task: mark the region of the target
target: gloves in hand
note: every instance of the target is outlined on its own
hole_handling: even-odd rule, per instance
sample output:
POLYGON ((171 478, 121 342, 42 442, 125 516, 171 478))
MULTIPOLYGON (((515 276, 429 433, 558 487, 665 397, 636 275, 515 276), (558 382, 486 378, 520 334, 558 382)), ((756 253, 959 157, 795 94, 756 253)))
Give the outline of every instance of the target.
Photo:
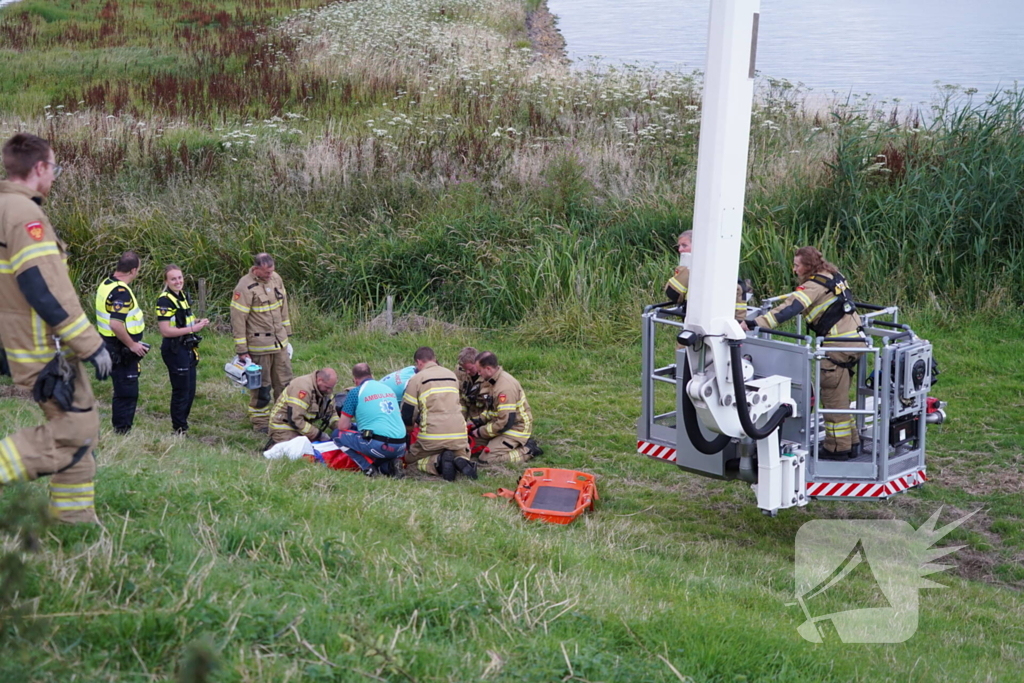
POLYGON ((112 359, 105 345, 100 347, 98 351, 85 360, 94 365, 97 380, 104 380, 110 376, 112 369, 112 359))

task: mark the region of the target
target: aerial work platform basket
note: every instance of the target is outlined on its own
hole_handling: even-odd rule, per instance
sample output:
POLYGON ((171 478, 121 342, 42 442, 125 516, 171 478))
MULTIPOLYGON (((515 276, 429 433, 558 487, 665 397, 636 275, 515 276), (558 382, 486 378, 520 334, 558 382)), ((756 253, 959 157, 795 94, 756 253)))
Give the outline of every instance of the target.
MULTIPOLYGON (((927 480, 925 460, 926 426, 945 421, 944 404, 928 397, 935 375, 931 343, 916 336, 908 325, 899 322, 898 308, 858 303, 866 344, 845 347, 827 346, 805 333, 800 319, 794 333, 759 328, 742 342, 743 359, 753 367, 753 381, 768 374, 789 377, 796 411, 771 438, 778 438, 783 461, 798 458, 803 481, 795 481, 793 491, 798 501, 809 499, 882 499, 920 485, 927 480), (854 397, 849 408, 827 410, 816 404, 814 397, 820 395, 821 363, 827 352, 838 350, 859 355, 851 385, 854 397), (824 417, 828 412, 851 414, 863 448, 856 458, 840 461, 822 459, 819 445, 824 436, 824 417)), ((683 310, 667 305, 649 306, 643 315, 643 376, 641 417, 638 422, 638 452, 706 477, 757 482, 758 471, 754 441, 734 438, 721 452, 710 456, 694 449, 681 418, 686 392, 683 386, 685 350, 673 351, 674 362, 658 367, 659 347, 663 358, 683 326, 683 310)), ((763 301, 761 308, 748 314, 750 319, 768 310, 783 297, 763 301)), ((701 425, 705 439, 715 436, 701 425)))

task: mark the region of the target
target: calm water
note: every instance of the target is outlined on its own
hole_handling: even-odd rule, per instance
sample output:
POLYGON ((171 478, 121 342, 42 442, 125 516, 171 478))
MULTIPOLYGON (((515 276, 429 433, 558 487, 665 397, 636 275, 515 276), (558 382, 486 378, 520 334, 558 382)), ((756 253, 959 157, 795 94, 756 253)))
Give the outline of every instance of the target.
MULTIPOLYGON (((832 92, 874 95, 876 99, 898 98, 909 104, 930 101, 935 93, 935 81, 975 88, 986 94, 1024 79, 1024 0, 762 0, 757 68, 764 75, 803 83, 815 94, 830 96, 832 92)), ((574 61, 599 54, 605 62, 654 62, 670 68, 704 69, 709 0, 548 0, 574 61)))

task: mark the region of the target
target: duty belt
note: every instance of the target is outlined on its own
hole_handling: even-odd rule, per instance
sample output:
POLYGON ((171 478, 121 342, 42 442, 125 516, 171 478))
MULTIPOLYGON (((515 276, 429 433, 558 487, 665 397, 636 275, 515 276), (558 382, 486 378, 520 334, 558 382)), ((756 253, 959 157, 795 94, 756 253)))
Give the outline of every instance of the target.
POLYGON ((359 434, 366 440, 376 440, 388 444, 394 445, 406 443, 406 438, 395 438, 380 436, 368 431, 364 431, 359 434))

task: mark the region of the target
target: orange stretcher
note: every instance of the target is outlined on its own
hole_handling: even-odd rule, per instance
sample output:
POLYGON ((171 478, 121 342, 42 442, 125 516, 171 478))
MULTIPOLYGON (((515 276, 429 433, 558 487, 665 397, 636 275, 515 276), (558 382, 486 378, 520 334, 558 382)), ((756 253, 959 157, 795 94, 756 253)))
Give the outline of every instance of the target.
POLYGON ((594 475, 578 471, 552 468, 529 468, 521 477, 515 491, 501 489, 496 493, 484 493, 485 497, 495 498, 500 497, 511 499, 517 503, 527 519, 536 520, 559 524, 569 524, 587 510, 593 508, 598 496, 594 475))

